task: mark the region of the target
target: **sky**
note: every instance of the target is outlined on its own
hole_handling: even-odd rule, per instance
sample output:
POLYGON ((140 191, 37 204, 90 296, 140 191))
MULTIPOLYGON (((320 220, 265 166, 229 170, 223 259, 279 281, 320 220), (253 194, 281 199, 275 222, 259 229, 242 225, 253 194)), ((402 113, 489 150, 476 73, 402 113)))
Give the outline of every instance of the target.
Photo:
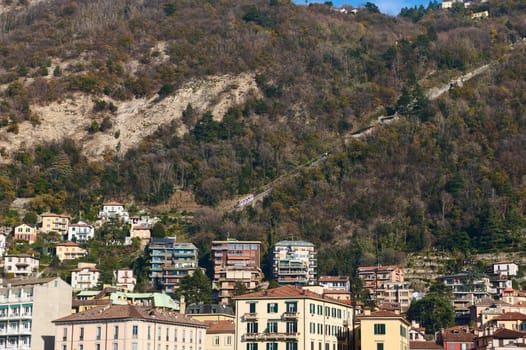
MULTIPOLYGON (((381 12, 392 15, 397 15, 402 7, 411 7, 422 4, 427 7, 429 0, 332 0, 332 3, 337 7, 346 4, 356 7, 358 7, 369 1, 369 2, 374 3, 378 6, 381 12)), ((322 4, 326 0, 308 0, 308 3, 321 2, 322 4)), ((299 4, 306 4, 305 0, 295 0, 293 1, 299 4)))

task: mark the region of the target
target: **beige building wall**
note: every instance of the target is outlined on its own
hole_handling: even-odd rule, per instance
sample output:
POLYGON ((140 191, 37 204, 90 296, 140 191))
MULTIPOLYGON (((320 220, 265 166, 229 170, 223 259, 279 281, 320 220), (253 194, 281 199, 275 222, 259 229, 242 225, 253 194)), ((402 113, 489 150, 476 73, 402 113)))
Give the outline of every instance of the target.
POLYGON ((220 334, 207 334, 205 344, 204 350, 234 350, 235 346, 235 333, 230 333, 226 334, 222 333, 220 334))
POLYGON ((63 235, 67 234, 68 232, 69 220, 69 216, 53 214, 51 213, 41 214, 42 224, 42 229, 41 229, 43 233, 53 232, 57 232, 63 235))
POLYGON ((257 344, 257 349, 274 350, 274 345, 279 350, 327 350, 334 350, 338 348, 338 334, 347 330, 352 323, 352 306, 327 299, 310 296, 308 295, 300 295, 296 297, 279 297, 267 298, 263 297, 252 299, 236 299, 236 350, 254 350, 254 344, 257 344))
POLYGON ((105 322, 93 320, 88 323, 62 324, 56 324, 56 333, 55 350, 62 350, 167 350, 181 349, 190 350, 205 350, 205 329, 184 325, 177 325, 138 319, 134 320, 120 320, 116 318, 105 322))
MULTIPOLYGON (((406 321, 401 315, 378 316, 374 316, 374 312, 372 316, 365 316, 360 319, 360 350, 409 350, 409 333, 410 323, 406 321)), ((383 313, 387 314, 387 312, 379 312, 375 314, 383 313)))
POLYGON ((55 328, 52 320, 70 314, 72 303, 72 290, 71 286, 60 278, 57 278, 46 283, 35 285, 34 290, 34 300, 32 326, 32 334, 31 350, 52 350, 54 345, 55 328))

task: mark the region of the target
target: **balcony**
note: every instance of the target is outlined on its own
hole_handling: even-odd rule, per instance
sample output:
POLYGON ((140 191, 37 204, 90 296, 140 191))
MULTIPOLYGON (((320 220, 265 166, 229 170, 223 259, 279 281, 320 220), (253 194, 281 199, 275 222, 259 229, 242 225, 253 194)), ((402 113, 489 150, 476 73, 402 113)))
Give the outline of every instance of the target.
POLYGON ((290 333, 248 333, 243 336, 243 340, 248 341, 280 341, 297 340, 300 333, 294 332, 290 333))
POLYGON ((283 313, 282 318, 284 320, 293 320, 298 319, 298 312, 294 311, 290 311, 292 312, 287 312, 283 313))
POLYGON ((257 318, 257 313, 245 313, 243 317, 245 321, 246 320, 256 320, 257 318))

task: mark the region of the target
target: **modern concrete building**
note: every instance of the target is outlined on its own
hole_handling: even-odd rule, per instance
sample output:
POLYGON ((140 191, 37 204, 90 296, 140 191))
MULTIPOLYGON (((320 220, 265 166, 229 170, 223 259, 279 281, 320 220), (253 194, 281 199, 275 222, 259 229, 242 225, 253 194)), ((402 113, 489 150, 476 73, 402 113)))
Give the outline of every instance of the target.
POLYGON ((358 350, 409 350, 409 333, 410 323, 398 313, 386 311, 379 311, 371 313, 358 317, 359 328, 358 333, 359 341, 356 342, 359 345, 358 350))
POLYGON ((318 281, 319 285, 323 287, 324 289, 333 290, 340 290, 345 292, 349 292, 350 290, 350 281, 349 276, 320 276, 318 281))
POLYGON ((337 301, 295 286, 288 285, 272 289, 234 297, 236 313, 236 350, 273 349, 289 350, 330 349, 349 349, 348 335, 353 323, 353 310, 350 304, 337 301))
POLYGON ((165 238, 153 238, 149 247, 150 259, 150 272, 149 276, 151 280, 160 284, 165 292, 172 293, 178 286, 180 279, 188 275, 192 275, 198 267, 198 249, 191 243, 177 243, 175 237, 167 237, 165 238))
POLYGON ((204 323, 191 319, 172 311, 164 311, 153 308, 136 306, 128 305, 108 305, 60 318, 54 321, 56 328, 55 349, 66 350, 190 350, 204 350, 206 327, 204 323))
POLYGON ((4 256, 4 271, 11 277, 17 277, 30 276, 37 273, 39 269, 39 259, 29 255, 25 254, 9 254, 4 256))
POLYGON ((213 288, 218 291, 218 297, 221 304, 230 304, 237 283, 243 284, 248 291, 253 291, 260 285, 262 278, 262 273, 260 265, 261 251, 261 242, 257 241, 240 241, 233 239, 229 239, 225 241, 212 241, 212 257, 214 264, 214 269, 213 288))
POLYGON ((273 249, 273 270, 274 278, 279 284, 284 285, 288 284, 297 285, 312 285, 316 282, 317 276, 317 253, 313 244, 309 242, 301 241, 284 240, 276 243, 273 249))
POLYGON ((6 280, 0 287, 0 349, 37 350, 52 350, 54 346, 55 328, 51 321, 56 318, 68 315, 71 311, 72 295, 72 290, 71 286, 56 276, 55 278, 13 280, 6 280))

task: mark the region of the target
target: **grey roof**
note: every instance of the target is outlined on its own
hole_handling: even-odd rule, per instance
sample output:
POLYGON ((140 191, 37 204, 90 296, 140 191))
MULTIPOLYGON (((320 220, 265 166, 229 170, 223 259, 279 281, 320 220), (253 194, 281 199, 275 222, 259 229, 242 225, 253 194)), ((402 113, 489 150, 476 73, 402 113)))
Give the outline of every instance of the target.
POLYGON ((314 244, 312 243, 300 240, 284 240, 279 242, 278 242, 274 245, 277 246, 312 246, 313 248, 314 244))
POLYGON ((195 304, 186 307, 186 315, 193 314, 224 314, 233 315, 235 314, 232 307, 226 305, 220 304, 195 304))

